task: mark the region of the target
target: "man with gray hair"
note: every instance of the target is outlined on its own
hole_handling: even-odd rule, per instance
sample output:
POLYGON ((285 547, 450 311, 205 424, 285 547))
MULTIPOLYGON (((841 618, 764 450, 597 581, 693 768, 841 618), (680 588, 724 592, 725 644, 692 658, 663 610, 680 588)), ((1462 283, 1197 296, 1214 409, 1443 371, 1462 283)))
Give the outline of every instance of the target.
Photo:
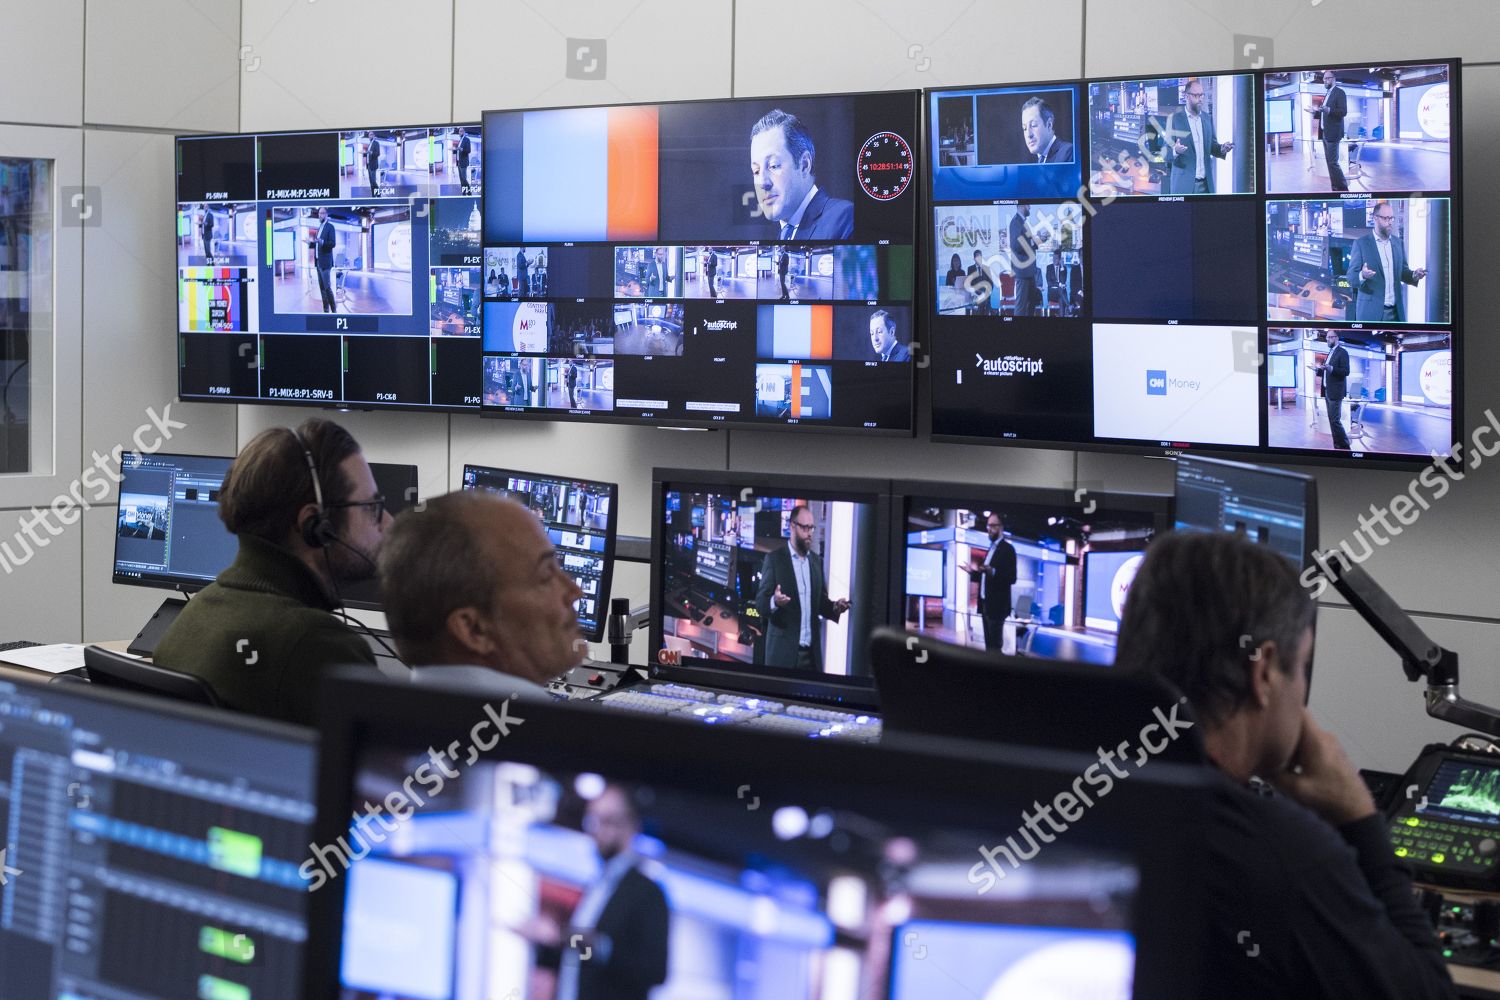
POLYGON ((517 502, 475 490, 446 494, 400 516, 389 529, 380 553, 379 574, 388 625, 402 658, 412 667, 414 682, 455 684, 503 695, 546 696, 542 686, 583 661, 586 648, 578 627, 575 604, 583 592, 561 566, 554 548, 536 516, 517 502))

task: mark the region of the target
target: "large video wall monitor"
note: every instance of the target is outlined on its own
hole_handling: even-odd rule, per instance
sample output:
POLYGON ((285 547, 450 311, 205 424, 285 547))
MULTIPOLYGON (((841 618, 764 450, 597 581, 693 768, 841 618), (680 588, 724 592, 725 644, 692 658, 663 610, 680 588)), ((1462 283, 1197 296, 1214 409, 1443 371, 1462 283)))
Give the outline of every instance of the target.
POLYGON ((1129 586, 1151 540, 1171 527, 1171 496, 1041 489, 930 482, 896 482, 893 516, 902 519, 891 556, 894 605, 890 618, 911 632, 962 645, 993 650, 1014 649, 1018 655, 1112 665, 1120 616, 1129 586))
POLYGON ((1426 61, 950 88, 926 91, 928 125, 923 154, 930 171, 931 296, 921 306, 932 322, 933 434, 936 439, 1170 453, 1192 450, 1255 454, 1290 461, 1396 467, 1425 463, 1457 442, 1461 395, 1460 110, 1457 60, 1426 61))
POLYGON ((917 209, 918 93, 902 92, 489 112, 484 115, 485 146, 483 410, 485 414, 694 426, 789 426, 910 434, 913 430, 913 297, 917 209))
POLYGON ((657 469, 654 476, 651 652, 661 676, 761 693, 861 699, 874 690, 867 647, 870 631, 887 618, 886 561, 887 481, 657 469))
POLYGON ((298 403, 383 408, 478 409, 480 388, 482 138, 478 124, 187 137, 177 139, 176 272, 178 312, 179 393, 183 399, 298 403))

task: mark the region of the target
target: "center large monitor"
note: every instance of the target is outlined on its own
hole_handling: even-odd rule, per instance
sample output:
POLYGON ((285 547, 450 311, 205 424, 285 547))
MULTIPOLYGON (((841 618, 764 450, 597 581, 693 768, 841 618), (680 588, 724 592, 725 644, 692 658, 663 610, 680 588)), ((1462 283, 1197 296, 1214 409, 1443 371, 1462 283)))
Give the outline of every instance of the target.
POLYGON ((930 172, 931 296, 921 305, 932 325, 933 436, 938 439, 1171 454, 1191 450, 1394 467, 1418 467, 1459 440, 1462 378, 1461 127, 1458 60, 1210 73, 943 88, 926 91, 928 128, 923 153, 930 172))
POLYGON ((482 138, 477 124, 178 137, 176 226, 179 393, 185 400, 295 403, 383 408, 477 409, 480 395, 480 247, 482 138))
POLYGON ((163 1000, 300 996, 307 932, 308 883, 299 871, 312 835, 316 745, 311 732, 230 713, 204 711, 163 701, 101 692, 88 686, 0 681, 0 905, 0 995, 9 1000, 132 998, 163 1000))
POLYGON ((918 93, 897 92, 486 112, 485 131, 483 408, 484 414, 693 426, 755 425, 912 434, 915 375, 913 297, 917 202, 918 93))
POLYGON ((870 631, 887 619, 887 481, 760 474, 656 469, 653 488, 651 653, 662 676, 765 694, 860 697, 874 689, 867 647, 870 631))
POLYGON ((891 556, 894 578, 906 581, 893 591, 892 622, 904 623, 906 630, 957 644, 1046 658, 1112 664, 1119 620, 1131 579, 1153 537, 1171 528, 1171 496, 1041 489, 913 481, 894 483, 893 491, 902 528, 891 556))
POLYGON ((519 502, 535 513, 558 552, 559 560, 583 592, 576 605, 579 625, 588 641, 602 641, 606 621, 614 567, 618 517, 618 484, 465 464, 461 489, 490 491, 519 502))

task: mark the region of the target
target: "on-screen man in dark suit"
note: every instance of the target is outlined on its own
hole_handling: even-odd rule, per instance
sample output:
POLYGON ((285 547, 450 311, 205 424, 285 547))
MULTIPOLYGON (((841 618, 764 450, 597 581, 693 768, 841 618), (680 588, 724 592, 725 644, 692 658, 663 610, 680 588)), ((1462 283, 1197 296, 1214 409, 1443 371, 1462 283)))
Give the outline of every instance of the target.
POLYGON ((1163 193, 1178 195, 1215 192, 1214 168, 1208 157, 1223 159, 1234 149, 1234 143, 1220 143, 1217 139, 1212 114, 1204 108, 1205 90, 1201 80, 1192 79, 1185 88, 1186 109, 1172 112, 1167 119, 1165 140, 1169 170, 1163 193))
POLYGON ((1030 205, 1020 204, 1008 224, 1009 251, 1012 270, 1015 280, 1015 300, 1014 316, 1036 316, 1041 302, 1037 271, 1037 259, 1038 252, 1035 238, 1028 223, 1030 205))
POLYGON ((1339 145, 1345 136, 1344 124, 1347 113, 1347 98, 1343 89, 1338 87, 1334 71, 1325 69, 1322 79, 1327 91, 1322 106, 1308 111, 1322 122, 1322 138, 1332 191, 1349 191, 1347 180, 1338 163, 1339 145))
POLYGON ((1352 249, 1346 276, 1355 293, 1355 320, 1362 322, 1405 322, 1404 284, 1415 286, 1428 274, 1425 268, 1410 269, 1403 242, 1394 232, 1394 209, 1391 203, 1382 201, 1375 204, 1373 232, 1357 239, 1352 249))
POLYGON ((1064 163, 1073 161, 1073 147, 1071 143, 1055 137, 1055 112, 1042 97, 1032 97, 1023 104, 1021 122, 1024 137, 1029 152, 1035 163, 1064 163))
POLYGON ((331 273, 333 265, 333 254, 336 244, 336 232, 326 207, 320 207, 316 213, 321 223, 314 239, 307 241, 315 250, 315 266, 317 272, 323 311, 329 313, 336 311, 331 273))
POLYGON ((775 549, 766 556, 755 606, 766 625, 765 646, 765 665, 817 671, 822 669, 821 644, 823 619, 838 621, 851 604, 847 598, 829 600, 819 555, 811 547, 816 522, 807 506, 798 506, 790 514, 791 539, 788 546, 775 549))
POLYGON ((1350 370, 1349 356, 1346 348, 1340 346, 1338 332, 1330 330, 1326 335, 1328 350, 1324 364, 1317 369, 1323 378, 1323 390, 1334 447, 1340 450, 1350 450, 1350 445, 1347 434, 1342 424, 1342 403, 1347 395, 1347 380, 1350 370))
POLYGON ((889 311, 882 309, 872 313, 870 320, 870 333, 872 349, 879 361, 906 362, 912 360, 909 347, 897 339, 896 323, 889 311))
POLYGON ((537 965, 558 970, 556 1000, 646 1000, 653 988, 665 982, 668 974, 670 915, 668 900, 660 885, 642 871, 642 861, 632 846, 643 830, 639 811, 628 790, 618 785, 609 785, 587 805, 583 827, 594 843, 603 867, 598 878, 586 887, 574 909, 565 932, 551 921, 538 921, 520 931, 537 945, 535 953, 537 965))
POLYGON ((377 197, 377 184, 378 170, 380 165, 381 149, 379 142, 372 132, 369 139, 366 157, 366 165, 370 189, 370 197, 377 197))
POLYGON ((203 210, 201 222, 201 232, 203 251, 205 258, 214 256, 212 247, 215 225, 211 210, 206 204, 203 210))
POLYGON ((851 201, 831 197, 817 187, 815 176, 815 147, 807 128, 798 116, 776 109, 767 113, 752 127, 750 152, 752 177, 761 215, 780 225, 779 240, 841 240, 853 235, 853 205, 851 201))
POLYGON ((1003 536, 1003 519, 999 513, 990 513, 986 525, 990 544, 984 559, 979 565, 965 568, 968 573, 979 580, 979 609, 983 623, 985 650, 1000 650, 1002 646, 1004 622, 1011 613, 1011 590, 1017 578, 1017 556, 1014 548, 1003 536))
POLYGON ((472 146, 467 130, 460 130, 460 138, 458 143, 456 159, 460 182, 460 191, 464 194, 472 194, 469 178, 469 169, 472 146))

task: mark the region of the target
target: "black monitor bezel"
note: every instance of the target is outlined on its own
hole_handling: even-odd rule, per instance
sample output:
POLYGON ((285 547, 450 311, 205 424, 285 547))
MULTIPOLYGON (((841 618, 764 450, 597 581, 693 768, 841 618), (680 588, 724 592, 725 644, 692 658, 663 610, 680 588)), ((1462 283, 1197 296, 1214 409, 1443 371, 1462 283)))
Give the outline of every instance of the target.
MULTIPOLYGON (((111 574, 111 582, 115 584, 176 591, 187 593, 196 593, 211 584, 214 580, 160 573, 137 576, 120 572, 119 567, 119 547, 118 520, 127 470, 122 464, 120 481, 116 489, 115 518, 116 531, 111 574)), ((157 452, 140 458, 224 460, 226 473, 237 456, 192 455, 186 454, 157 452)))
MULTIPOLYGON (((940 737, 887 734, 879 745, 803 740, 617 712, 580 702, 567 703, 510 702, 506 714, 525 721, 473 759, 527 763, 546 771, 603 773, 610 778, 743 798, 747 782, 764 808, 816 799, 937 826, 960 825, 994 831, 995 843, 1024 824, 1019 811, 1068 787, 1095 760, 1093 756, 940 737), (1007 806, 975 789, 999 789, 1007 806), (671 746, 671 763, 664 765, 661 747, 671 746)), ((1208 905, 1201 890, 1209 863, 1201 834, 1207 821, 1212 774, 1206 769, 1157 760, 1097 802, 1087 821, 1069 833, 1094 846, 1113 847, 1136 858, 1142 878, 1130 919, 1137 949, 1136 996, 1192 996, 1204 969, 1198 937, 1207 925, 1208 905)), ((398 685, 363 671, 340 670, 323 682, 316 844, 331 844, 347 834, 361 755, 371 744, 419 748, 448 745, 473 720, 483 720, 486 697, 450 687, 398 685)), ((312 894, 304 995, 337 997, 346 879, 341 877, 312 894)))
POLYGON ((661 589, 665 582, 662 570, 666 553, 664 525, 666 491, 671 488, 702 489, 715 492, 731 492, 763 486, 766 492, 791 491, 818 499, 851 499, 872 504, 875 520, 871 588, 877 602, 887 595, 886 606, 875 607, 870 630, 888 622, 889 548, 883 541, 889 538, 890 524, 889 481, 848 477, 815 478, 801 475, 739 471, 654 468, 653 472, 652 499, 649 665, 653 679, 741 691, 749 694, 812 700, 874 710, 879 704, 873 676, 859 678, 792 670, 784 677, 768 676, 752 664, 735 664, 693 657, 676 663, 663 662, 664 636, 661 589))
POLYGON ((604 571, 601 577, 601 591, 596 600, 596 627, 590 631, 581 633, 588 642, 599 642, 603 640, 608 623, 610 595, 612 591, 616 559, 620 492, 618 483, 592 480, 581 477, 501 468, 465 462, 463 469, 464 476, 460 481, 460 489, 468 489, 467 480, 470 471, 551 482, 581 484, 592 487, 606 488, 610 494, 610 505, 604 557, 604 571))
POLYGON ((904 628, 906 517, 910 504, 919 501, 932 502, 938 505, 979 504, 990 507, 1003 507, 1006 503, 1054 507, 1060 510, 1077 509, 1081 517, 1084 504, 1094 502, 1100 510, 1151 515, 1154 538, 1173 529, 1174 496, 1170 494, 1068 490, 1064 488, 1032 487, 918 480, 896 480, 892 485, 890 572, 891 585, 889 619, 893 626, 904 628))
MULTIPOLYGON (((1366 69, 1373 65, 1394 67, 1447 65, 1449 69, 1450 109, 1449 190, 1445 197, 1451 201, 1450 232, 1451 258, 1460 280, 1453 282, 1450 320, 1445 326, 1458 373, 1453 382, 1450 416, 1451 448, 1464 443, 1464 341, 1462 216, 1465 199, 1463 188, 1462 59, 1455 57, 1425 59, 1403 58, 1252 69, 1218 68, 1199 71, 1118 74, 1037 81, 996 81, 925 88, 923 94, 922 168, 925 179, 923 190, 925 218, 931 221, 934 204, 930 155, 934 124, 929 113, 934 95, 942 92, 996 88, 1078 88, 1085 116, 1074 120, 1086 123, 1089 84, 1151 80, 1174 76, 1251 76, 1257 89, 1254 102, 1258 136, 1264 136, 1265 75, 1270 74, 1366 69)), ((1091 436, 1086 440, 1011 438, 930 432, 931 442, 1045 449, 1172 458, 1182 454, 1318 467, 1411 472, 1430 463, 1430 456, 1389 453, 1351 453, 1332 450, 1277 448, 1268 444, 1249 446, 1179 443, 1155 445, 1091 436)), ((1257 192, 1236 197, 1255 198, 1258 204, 1294 198, 1292 193, 1274 196, 1266 188, 1266 159, 1263 150, 1256 163, 1257 192)), ((922 241, 928 250, 921 260, 921 275, 929 281, 937 269, 937 247, 930 235, 922 241)), ((913 308, 928 337, 937 308, 929 295, 913 308)), ((1263 305, 1258 319, 1251 323, 1260 338, 1266 329, 1295 322, 1268 320, 1263 305)), ((1266 288, 1266 259, 1261 253, 1254 279, 1259 289, 1266 288)), ((1265 427, 1265 373, 1261 373, 1259 425, 1265 427)), ((1343 323, 1331 326, 1341 332, 1369 330, 1369 324, 1343 323)), ((1393 191, 1364 193, 1366 197, 1407 198, 1413 193, 1393 191)), ((1086 161, 1080 160, 1081 181, 1085 194, 1089 185, 1086 161)), ((1329 324, 1310 322, 1294 324, 1315 330, 1329 324)), ((1091 254, 1092 240, 1085 238, 1085 251, 1091 254)), ((1079 136, 1086 148, 1088 136, 1080 129, 1079 136)), ((1038 199, 1022 198, 1002 201, 1034 201, 1038 199)))
MULTIPOLYGON (((334 409, 341 411, 393 411, 419 413, 479 413, 479 405, 388 403, 362 400, 340 401, 283 399, 263 396, 253 397, 202 395, 182 395, 183 366, 180 362, 181 339, 184 335, 178 313, 180 306, 180 286, 174 238, 170 271, 172 286, 174 341, 178 345, 179 361, 177 368, 177 399, 182 402, 334 409)), ((258 138, 262 136, 376 131, 380 132, 425 129, 432 131, 455 128, 481 130, 481 123, 477 121, 460 122, 360 125, 344 127, 296 129, 273 129, 236 133, 183 133, 174 136, 174 166, 181 161, 180 150, 183 141, 258 138)), ((173 172, 173 216, 182 203, 176 185, 177 173, 173 172)), ((330 199, 319 198, 281 201, 288 205, 322 202, 330 199)), ((226 334, 230 336, 254 336, 258 346, 266 331, 226 334)), ((271 336, 298 336, 271 332, 271 336)))
MULTIPOLYGON (((477 411, 486 419, 548 421, 566 423, 630 425, 669 428, 761 430, 782 432, 807 431, 830 435, 856 435, 874 438, 912 438, 918 435, 919 415, 917 404, 918 353, 927 329, 925 317, 920 317, 918 305, 922 293, 921 250, 922 215, 925 209, 925 170, 915 149, 911 184, 915 189, 912 235, 913 260, 911 371, 908 394, 910 405, 910 426, 906 428, 868 428, 848 426, 824 426, 815 422, 792 424, 759 421, 745 418, 716 420, 710 417, 696 419, 684 416, 667 419, 616 416, 612 411, 549 411, 513 410, 481 404, 477 411)), ((881 90, 718 97, 516 108, 491 108, 480 113, 480 125, 490 114, 523 113, 563 110, 656 107, 690 104, 716 104, 788 101, 829 98, 853 98, 908 95, 917 102, 912 119, 918 141, 924 135, 925 91, 921 89, 885 89, 881 90)), ((488 185, 481 185, 482 209, 490 196, 488 185)), ((759 245, 781 246, 780 240, 758 240, 759 245)), ((552 297, 525 301, 556 301, 552 297)), ((488 245, 482 234, 481 245, 488 245)))

